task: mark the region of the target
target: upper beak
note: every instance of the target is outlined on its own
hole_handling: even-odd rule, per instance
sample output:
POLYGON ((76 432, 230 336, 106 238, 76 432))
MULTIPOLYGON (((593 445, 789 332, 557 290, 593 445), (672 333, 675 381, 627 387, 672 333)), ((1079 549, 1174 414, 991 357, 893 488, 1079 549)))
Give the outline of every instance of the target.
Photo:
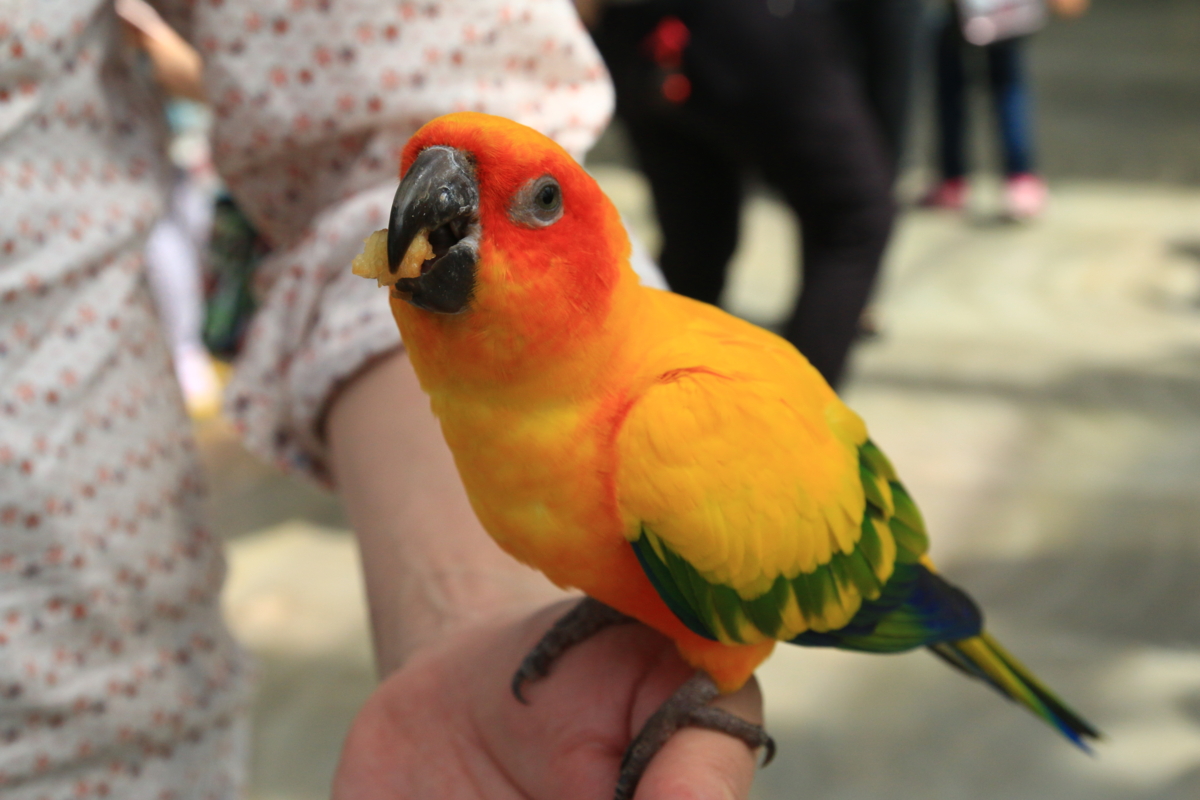
POLYGON ((422 151, 409 168, 395 195, 388 227, 387 252, 389 272, 396 277, 395 286, 414 305, 435 312, 452 314, 464 311, 474 293, 476 264, 479 254, 479 191, 473 163, 465 153, 447 146, 433 146, 422 151))

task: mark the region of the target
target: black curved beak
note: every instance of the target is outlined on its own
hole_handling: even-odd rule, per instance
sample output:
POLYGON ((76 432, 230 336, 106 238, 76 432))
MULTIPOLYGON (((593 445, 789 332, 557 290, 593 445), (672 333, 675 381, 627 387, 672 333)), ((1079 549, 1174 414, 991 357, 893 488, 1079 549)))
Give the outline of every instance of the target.
POLYGON ((438 313, 457 314, 466 309, 474 293, 476 263, 479 256, 479 191, 473 163, 465 153, 450 147, 434 146, 422 151, 410 167, 396 193, 389 221, 387 247, 389 272, 402 275, 395 282, 395 289, 415 306, 438 313), (429 245, 416 241, 423 236, 429 245))

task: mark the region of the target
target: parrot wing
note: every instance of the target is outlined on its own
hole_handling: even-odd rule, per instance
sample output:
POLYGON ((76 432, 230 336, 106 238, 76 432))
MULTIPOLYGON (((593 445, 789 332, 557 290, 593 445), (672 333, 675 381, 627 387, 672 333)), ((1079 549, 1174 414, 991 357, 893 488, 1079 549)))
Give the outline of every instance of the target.
MULTIPOLYGON (((915 565, 927 548, 924 524, 885 456, 867 438, 862 422, 832 393, 811 367, 790 348, 731 347, 727 337, 720 348, 706 348, 705 366, 663 371, 632 403, 618 433, 618 498, 629 538, 647 575, 666 604, 684 624, 700 635, 729 644, 751 643, 769 638, 791 640, 807 632, 822 633, 846 627, 861 612, 881 619, 901 602, 898 591, 884 592, 898 565, 915 565), (725 354, 715 365, 713 352, 725 354)), ((903 566, 898 584, 912 585, 912 569, 903 566)))
POLYGON ((617 499, 633 550, 656 592, 680 621, 698 635, 733 646, 775 639, 797 644, 886 653, 927 646, 943 660, 1032 711, 1086 751, 1097 730, 1053 694, 982 629, 981 613, 968 595, 939 576, 926 555, 928 542, 921 516, 883 453, 868 438, 861 422, 794 351, 762 333, 738 332, 738 324, 692 309, 708 320, 689 324, 700 329, 704 366, 661 370, 629 406, 617 435, 617 499))

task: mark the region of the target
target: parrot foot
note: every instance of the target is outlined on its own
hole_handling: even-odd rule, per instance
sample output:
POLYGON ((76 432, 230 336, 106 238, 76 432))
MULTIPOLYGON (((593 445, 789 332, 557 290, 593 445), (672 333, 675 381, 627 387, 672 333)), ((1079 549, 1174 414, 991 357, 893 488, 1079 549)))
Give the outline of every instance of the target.
POLYGON ((700 670, 679 688, 647 721, 624 754, 613 800, 631 800, 642 775, 652 759, 673 734, 683 727, 699 727, 722 732, 740 739, 753 749, 765 746, 766 752, 763 767, 770 763, 775 753, 775 743, 762 727, 748 722, 724 710, 706 705, 720 693, 711 678, 700 670))
POLYGON ((529 704, 522 693, 523 686, 527 683, 536 681, 546 676, 554 662, 568 650, 609 626, 633 622, 632 618, 590 597, 586 597, 570 611, 557 621, 526 656, 512 679, 511 689, 517 700, 524 704, 529 704))

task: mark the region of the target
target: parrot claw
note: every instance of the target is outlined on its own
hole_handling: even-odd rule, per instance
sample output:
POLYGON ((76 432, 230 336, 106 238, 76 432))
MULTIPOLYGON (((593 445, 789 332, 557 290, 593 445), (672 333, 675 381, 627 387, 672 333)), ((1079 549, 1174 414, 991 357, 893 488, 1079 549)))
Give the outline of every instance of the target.
POLYGON ((511 683, 511 691, 515 698, 523 705, 530 705, 530 701, 522 694, 522 687, 525 681, 530 680, 524 675, 520 669, 514 676, 511 683))
POLYGON ((632 618, 590 597, 586 597, 549 629, 524 659, 512 679, 511 690, 516 699, 523 704, 529 704, 522 691, 525 684, 534 682, 546 677, 555 661, 568 650, 611 625, 632 622, 632 618))
POLYGON ((760 726, 748 722, 724 710, 705 706, 694 710, 688 716, 684 724, 723 732, 742 740, 753 749, 761 747, 765 749, 765 756, 760 767, 765 767, 773 761, 776 753, 776 746, 773 738, 760 726))
POLYGON ((624 755, 614 795, 614 800, 632 800, 639 781, 653 757, 680 728, 691 726, 723 732, 742 740, 753 749, 764 747, 767 753, 762 766, 769 764, 775 755, 775 742, 762 728, 721 709, 706 705, 719 694, 716 685, 706 673, 699 671, 679 688, 647 721, 624 755))

